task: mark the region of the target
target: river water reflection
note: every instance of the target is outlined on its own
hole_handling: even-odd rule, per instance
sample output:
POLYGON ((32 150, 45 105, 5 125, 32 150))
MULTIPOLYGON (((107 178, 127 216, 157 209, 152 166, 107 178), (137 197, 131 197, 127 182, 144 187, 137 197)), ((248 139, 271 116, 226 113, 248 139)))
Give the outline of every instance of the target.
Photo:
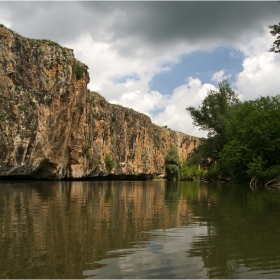
POLYGON ((246 186, 235 186, 228 184, 206 184, 195 182, 131 181, 0 181, 0 278, 49 278, 198 278, 280 278, 280 193, 265 189, 255 192, 246 186))

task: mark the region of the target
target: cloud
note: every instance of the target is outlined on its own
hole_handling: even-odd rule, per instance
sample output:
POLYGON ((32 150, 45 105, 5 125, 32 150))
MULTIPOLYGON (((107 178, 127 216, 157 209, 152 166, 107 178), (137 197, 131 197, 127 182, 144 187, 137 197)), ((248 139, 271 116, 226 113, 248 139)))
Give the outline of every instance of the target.
POLYGON ((206 46, 223 42, 232 43, 240 41, 240 38, 247 38, 249 34, 261 34, 263 25, 273 24, 279 19, 278 3, 274 1, 180 1, 126 1, 122 2, 106 1, 72 1, 68 2, 42 1, 0 2, 1 10, 5 8, 7 17, 12 21, 12 27, 19 33, 30 37, 51 39, 61 43, 73 39, 77 39, 85 33, 89 33, 94 40, 110 43, 115 43, 117 47, 117 52, 124 53, 141 50, 145 46, 159 49, 176 45, 184 42, 191 46, 196 45, 206 46))
POLYGON ((258 36, 247 42, 239 45, 239 49, 243 52, 246 57, 243 62, 243 71, 238 74, 235 85, 238 91, 242 96, 242 100, 252 100, 257 98, 261 96, 267 96, 265 95, 275 96, 276 94, 280 94, 280 79, 277 77, 280 77, 280 55, 278 54, 268 52, 271 45, 275 38, 273 37, 268 32, 263 36, 258 36))
POLYGON ((212 79, 213 81, 217 83, 220 82, 224 79, 230 78, 231 76, 231 74, 227 75, 225 75, 225 70, 221 70, 213 74, 212 79))
MULTIPOLYGON (((132 108, 148 115, 159 125, 167 125, 173 129, 185 132, 192 135, 206 135, 192 126, 192 121, 185 108, 192 105, 197 106, 204 99, 211 84, 202 84, 201 80, 189 77, 186 83, 174 89, 171 95, 164 95, 157 91, 151 91, 151 84, 156 75, 165 71, 172 71, 172 65, 179 63, 184 55, 190 55, 196 51, 209 51, 221 46, 229 46, 238 52, 232 52, 233 57, 240 51, 245 57, 243 64, 243 71, 237 75, 235 87, 244 99, 252 98, 264 92, 277 92, 279 85, 275 77, 279 77, 279 56, 267 53, 273 39, 269 32, 268 25, 278 23, 279 15, 279 4, 275 1, 143 1, 136 2, 132 1, 117 2, 113 1, 72 1, 68 2, 44 1, 2 2, 0 4, 0 21, 20 34, 27 37, 53 40, 64 46, 73 48, 76 57, 89 66, 90 80, 89 88, 100 92, 108 101, 132 108)), ((212 81, 217 82, 224 78, 229 77, 226 73, 228 68, 223 69, 212 75, 212 81)))
POLYGON ((169 127, 175 130, 183 132, 187 134, 197 136, 206 137, 207 133, 204 131, 199 130, 199 128, 193 126, 192 119, 189 114, 186 110, 187 107, 192 106, 196 107, 201 104, 202 100, 206 97, 210 89, 216 89, 212 84, 202 84, 200 80, 189 77, 186 84, 180 86, 174 89, 173 93, 170 97, 166 97, 162 106, 164 108, 163 111, 157 114, 153 115, 152 120, 157 124, 163 126, 167 125, 169 127))
POLYGON ((245 59, 243 63, 243 70, 238 76, 236 84, 238 91, 242 95, 242 99, 247 100, 251 100, 255 99, 259 97, 268 95, 273 96, 280 94, 280 66, 280 59, 279 55, 270 53, 263 53, 256 56, 250 57, 245 59))

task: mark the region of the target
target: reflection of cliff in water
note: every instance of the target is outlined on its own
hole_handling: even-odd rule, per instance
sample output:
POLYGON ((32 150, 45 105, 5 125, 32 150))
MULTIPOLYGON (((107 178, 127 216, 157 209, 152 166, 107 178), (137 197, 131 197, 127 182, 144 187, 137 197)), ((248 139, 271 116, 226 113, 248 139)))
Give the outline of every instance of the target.
POLYGON ((0 184, 0 278, 80 278, 84 270, 98 268, 96 261, 109 257, 106 253, 111 250, 131 248, 135 242, 148 240, 149 234, 141 232, 155 229, 161 229, 186 225, 193 223, 193 213, 183 199, 184 193, 178 185, 167 185, 165 181, 151 182, 134 182, 76 181, 46 182, 8 181, 0 184))

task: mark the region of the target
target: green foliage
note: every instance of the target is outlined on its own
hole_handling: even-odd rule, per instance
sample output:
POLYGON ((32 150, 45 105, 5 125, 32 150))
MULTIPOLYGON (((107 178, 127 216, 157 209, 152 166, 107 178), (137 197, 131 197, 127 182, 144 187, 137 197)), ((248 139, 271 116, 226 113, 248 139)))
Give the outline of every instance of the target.
POLYGON ((168 152, 165 157, 165 171, 167 176, 167 180, 171 181, 175 179, 178 180, 180 179, 181 168, 181 164, 179 156, 177 149, 173 146, 171 146, 169 151, 168 152))
POLYGON ((272 166, 271 166, 264 171, 263 172, 262 174, 264 179, 266 180, 270 180, 276 178, 280 176, 280 165, 274 165, 272 166))
POLYGON ((193 119, 193 124, 201 128, 200 129, 208 131, 208 137, 212 137, 218 135, 225 135, 225 125, 227 121, 231 116, 232 108, 240 102, 237 95, 231 88, 227 80, 223 80, 222 82, 218 83, 216 90, 210 90, 206 98, 202 101, 202 105, 197 108, 191 106, 186 109, 190 114, 193 119))
POLYGON ((200 170, 198 166, 191 163, 191 161, 187 160, 183 163, 181 173, 181 180, 192 180, 200 178, 203 176, 203 171, 200 170))
POLYGON ((249 180, 250 176, 253 176, 258 173, 262 174, 263 171, 271 166, 280 164, 280 95, 273 97, 261 97, 253 101, 247 101, 243 103, 235 113, 232 118, 228 123, 226 127, 227 134, 226 139, 227 142, 221 154, 222 161, 226 169, 232 174, 235 179, 242 180, 249 180))
POLYGON ((201 145, 195 149, 190 158, 191 163, 199 166, 207 171, 203 176, 208 180, 231 179, 238 182, 250 180, 252 177, 268 179, 277 174, 279 169, 280 161, 280 95, 273 97, 269 96, 265 97, 261 97, 255 100, 241 103, 234 92, 230 87, 227 81, 224 81, 218 85, 217 91, 211 91, 203 101, 201 106, 196 109, 192 107, 187 108, 193 119, 195 125, 209 132, 207 139, 201 139, 201 145))
POLYGON ((79 80, 83 77, 83 68, 78 64, 75 65, 76 78, 79 80))
POLYGON ((193 120, 193 124, 199 127, 200 129, 208 131, 208 139, 202 139, 201 144, 195 149, 191 159, 193 163, 207 169, 218 162, 220 158, 220 153, 223 149, 226 137, 226 124, 231 117, 235 109, 239 106, 240 102, 236 94, 230 86, 227 80, 224 80, 218 84, 216 90, 210 90, 206 98, 202 101, 202 105, 197 108, 191 107, 185 108, 190 114, 193 120))
POLYGON ((29 104, 33 107, 31 108, 36 109, 36 105, 34 101, 30 100, 32 101, 29 101, 29 104))
POLYGON ((21 110, 25 111, 26 109, 27 108, 23 105, 19 105, 18 108, 21 110))
POLYGON ((14 87, 16 91, 20 91, 19 85, 18 87, 17 85, 14 87))
POLYGON ((269 51, 271 52, 280 53, 280 21, 278 24, 274 25, 270 25, 269 28, 271 29, 270 33, 274 36, 279 35, 275 38, 277 39, 273 42, 273 44, 270 49, 269 51))
POLYGON ((0 120, 3 121, 5 120, 4 114, 3 116, 1 113, 0 118, 0 120))
POLYGON ((105 157, 105 163, 106 169, 108 172, 109 174, 113 168, 114 168, 115 164, 113 157, 112 158, 111 154, 106 154, 105 157))
POLYGON ((2 24, 0 24, 0 27, 4 27, 4 25, 2 24))
POLYGON ((212 164, 203 175, 204 176, 202 176, 204 180, 211 181, 217 181, 224 178, 223 177, 222 175, 223 173, 220 169, 218 164, 212 164))
POLYGON ((262 177, 263 173, 263 168, 264 170, 265 163, 259 155, 257 158, 253 158, 251 162, 248 163, 247 167, 247 171, 246 171, 250 177, 262 177))

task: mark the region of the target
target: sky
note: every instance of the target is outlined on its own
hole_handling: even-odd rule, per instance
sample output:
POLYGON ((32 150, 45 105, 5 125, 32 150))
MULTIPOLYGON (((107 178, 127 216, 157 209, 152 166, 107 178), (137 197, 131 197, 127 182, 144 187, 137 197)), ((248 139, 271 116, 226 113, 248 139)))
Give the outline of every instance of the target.
POLYGON ((186 108, 190 106, 198 107, 209 91, 226 77, 242 101, 255 99, 261 96, 280 94, 280 54, 268 52, 275 38, 270 33, 269 25, 280 23, 280 3, 276 1, 170 1, 82 1, 19 1, 0 1, 0 23, 26 37, 37 39, 49 39, 74 50, 75 57, 89 67, 90 81, 88 88, 101 94, 109 102, 125 106, 150 116, 155 124, 198 137, 206 137, 207 133, 194 126, 186 108))

